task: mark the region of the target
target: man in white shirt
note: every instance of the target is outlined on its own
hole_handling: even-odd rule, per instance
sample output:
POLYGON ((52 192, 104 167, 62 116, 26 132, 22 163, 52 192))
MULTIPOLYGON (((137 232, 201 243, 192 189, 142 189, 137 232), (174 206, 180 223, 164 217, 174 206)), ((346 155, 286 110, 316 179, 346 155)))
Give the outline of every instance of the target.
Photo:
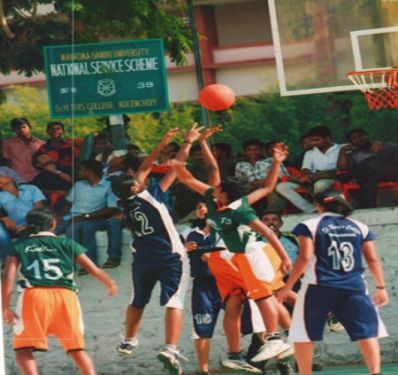
POLYGON ((294 178, 294 180, 278 184, 276 188, 277 192, 302 211, 308 213, 315 211, 315 207, 298 194, 295 190, 302 185, 312 188, 313 193, 317 194, 325 190, 335 183, 335 174, 339 152, 342 146, 331 142, 331 131, 325 126, 317 126, 312 128, 306 133, 312 148, 305 153, 301 170, 301 175, 294 178))

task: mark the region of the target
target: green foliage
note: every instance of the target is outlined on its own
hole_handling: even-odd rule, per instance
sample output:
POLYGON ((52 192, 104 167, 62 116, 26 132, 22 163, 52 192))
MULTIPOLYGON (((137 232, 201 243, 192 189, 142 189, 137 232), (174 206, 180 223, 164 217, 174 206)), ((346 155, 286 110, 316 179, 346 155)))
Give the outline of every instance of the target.
MULTIPOLYGON (((237 102, 230 110, 211 114, 211 126, 221 123, 224 131, 215 135, 213 142, 229 142, 236 153, 242 152, 241 142, 250 138, 256 138, 266 143, 272 140, 283 140, 288 144, 292 160, 302 152, 299 143, 300 136, 313 126, 324 125, 330 128, 335 142, 346 143, 345 134, 349 129, 361 127, 367 130, 371 139, 398 143, 398 110, 384 110, 370 111, 360 92, 321 95, 312 95, 289 97, 281 97, 277 94, 264 94, 252 97, 239 98, 237 102)), ((185 130, 189 129, 194 121, 200 122, 201 108, 195 104, 173 104, 168 112, 130 115, 131 121, 128 131, 132 142, 148 153, 160 139, 166 130, 175 127, 185 130)), ((47 138, 45 131, 46 124, 51 120, 45 90, 26 86, 17 86, 7 91, 7 102, 0 105, 0 124, 4 139, 15 135, 9 128, 10 118, 25 116, 31 121, 34 133, 43 139, 47 138)), ((80 118, 63 120, 66 126, 67 136, 82 137, 92 132, 102 130, 106 124, 103 118, 80 118)), ((176 141, 182 141, 182 135, 176 141)))
POLYGON ((7 75, 13 68, 29 76, 44 69, 44 65, 42 47, 48 45, 54 45, 91 42, 95 42, 105 38, 117 39, 121 38, 132 39, 163 38, 171 59, 180 65, 185 62, 184 53, 191 50, 192 45, 191 30, 185 25, 183 17, 185 10, 181 2, 174 0, 163 1, 147 0, 119 0, 115 1, 99 0, 3 0, 6 17, 10 18, 9 27, 15 37, 11 39, 6 37, 5 33, 0 33, 0 72, 7 75), (37 14, 37 6, 53 4, 56 11, 49 14, 37 14), (165 5, 174 9, 174 14, 165 13, 165 5))

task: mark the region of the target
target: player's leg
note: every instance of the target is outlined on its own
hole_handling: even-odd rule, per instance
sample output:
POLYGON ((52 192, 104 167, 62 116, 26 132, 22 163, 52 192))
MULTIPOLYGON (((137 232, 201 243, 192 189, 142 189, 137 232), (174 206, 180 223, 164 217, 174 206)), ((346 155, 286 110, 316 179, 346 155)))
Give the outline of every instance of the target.
POLYGON ((29 348, 25 349, 21 349, 15 350, 15 355, 17 364, 20 370, 23 375, 39 375, 39 370, 38 372, 37 364, 33 355, 33 350, 29 348))
POLYGON ((224 316, 223 325, 225 334, 227 339, 228 351, 230 353, 241 353, 241 345, 240 341, 241 333, 241 317, 243 306, 242 301, 243 295, 242 297, 241 291, 236 291, 239 293, 230 294, 227 298, 224 304, 225 311, 224 316))
POLYGON ((298 365, 300 375, 311 375, 312 373, 313 354, 314 348, 314 342, 294 342, 295 357, 298 365))
POLYGON ((165 317, 165 347, 159 353, 157 357, 164 365, 170 374, 182 374, 182 368, 179 359, 187 359, 178 351, 177 346, 179 342, 183 324, 183 315, 184 301, 189 282, 189 262, 186 254, 171 253, 164 257, 161 261, 160 267, 157 271, 157 277, 161 285, 160 304, 166 306, 165 317))
POLYGON ((117 351, 122 354, 131 355, 138 345, 138 333, 141 326, 144 310, 147 303, 149 302, 152 290, 157 282, 157 278, 156 273, 153 269, 152 264, 147 262, 141 262, 133 261, 132 267, 133 289, 133 294, 131 302, 127 308, 125 322, 125 332, 117 348, 117 351))
POLYGON ((201 373, 205 374, 209 372, 209 360, 210 346, 210 342, 211 340, 207 338, 199 338, 195 339, 195 347, 197 358, 199 370, 199 373, 201 373))
POLYGON ((83 350, 79 350, 75 351, 70 351, 69 354, 79 369, 82 375, 93 375, 97 374, 95 369, 94 364, 90 356, 83 350))
POLYGON ((381 370, 381 362, 380 349, 379 342, 377 338, 370 338, 368 339, 358 340, 358 345, 362 353, 365 363, 368 368, 370 374, 379 374, 381 370))

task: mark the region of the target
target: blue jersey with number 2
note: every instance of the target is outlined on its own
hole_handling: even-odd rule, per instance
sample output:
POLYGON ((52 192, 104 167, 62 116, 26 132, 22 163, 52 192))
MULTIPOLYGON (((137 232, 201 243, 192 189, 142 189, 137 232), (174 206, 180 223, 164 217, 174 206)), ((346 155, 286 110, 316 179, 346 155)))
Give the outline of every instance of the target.
POLYGON ((312 239, 314 244, 314 257, 312 258, 303 278, 303 283, 322 285, 351 290, 359 290, 363 291, 366 287, 362 275, 363 271, 362 248, 364 242, 374 240, 375 236, 365 224, 341 215, 330 213, 326 213, 318 217, 307 220, 299 224, 294 228, 293 233, 297 236, 304 236, 312 239))

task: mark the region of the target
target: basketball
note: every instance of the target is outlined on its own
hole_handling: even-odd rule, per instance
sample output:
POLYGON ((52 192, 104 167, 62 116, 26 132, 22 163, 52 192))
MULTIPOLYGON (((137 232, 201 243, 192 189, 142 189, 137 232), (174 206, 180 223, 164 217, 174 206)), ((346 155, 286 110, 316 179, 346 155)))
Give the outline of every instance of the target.
POLYGON ((225 85, 221 84, 212 84, 203 88, 199 93, 199 101, 202 106, 207 109, 213 111, 218 111, 225 110, 232 106, 235 101, 235 94, 233 90, 229 87, 225 85))

